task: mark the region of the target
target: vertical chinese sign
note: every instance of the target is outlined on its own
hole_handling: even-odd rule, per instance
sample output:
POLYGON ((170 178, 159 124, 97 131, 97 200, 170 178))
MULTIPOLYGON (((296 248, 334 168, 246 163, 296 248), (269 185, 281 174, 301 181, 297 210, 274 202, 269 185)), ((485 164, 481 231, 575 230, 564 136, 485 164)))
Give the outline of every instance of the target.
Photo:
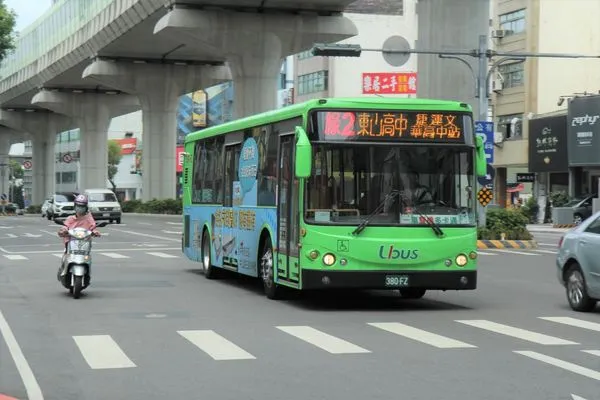
POLYGON ((403 72, 401 73, 362 73, 362 94, 417 94, 417 73, 413 72, 403 72))

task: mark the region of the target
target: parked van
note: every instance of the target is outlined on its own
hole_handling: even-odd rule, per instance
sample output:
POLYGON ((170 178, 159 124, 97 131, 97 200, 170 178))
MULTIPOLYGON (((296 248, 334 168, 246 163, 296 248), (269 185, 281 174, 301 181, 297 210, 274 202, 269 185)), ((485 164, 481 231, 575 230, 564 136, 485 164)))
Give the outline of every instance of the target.
POLYGON ((82 193, 88 197, 88 207, 95 220, 107 220, 112 223, 114 220, 117 224, 121 224, 122 210, 115 193, 108 189, 87 189, 82 193))

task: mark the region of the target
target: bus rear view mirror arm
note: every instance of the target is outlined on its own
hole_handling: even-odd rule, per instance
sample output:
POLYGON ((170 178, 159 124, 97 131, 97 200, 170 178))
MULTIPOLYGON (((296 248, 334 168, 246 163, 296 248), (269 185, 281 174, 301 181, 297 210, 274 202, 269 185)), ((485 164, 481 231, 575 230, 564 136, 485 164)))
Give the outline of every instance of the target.
POLYGON ((296 140, 295 157, 295 174, 297 178, 309 178, 312 171, 312 148, 306 132, 302 127, 298 126, 295 129, 296 140))
POLYGON ((485 177, 487 174, 487 162, 484 150, 484 145, 483 140, 478 134, 476 137, 476 163, 475 161, 476 169, 476 174, 480 177, 485 177))

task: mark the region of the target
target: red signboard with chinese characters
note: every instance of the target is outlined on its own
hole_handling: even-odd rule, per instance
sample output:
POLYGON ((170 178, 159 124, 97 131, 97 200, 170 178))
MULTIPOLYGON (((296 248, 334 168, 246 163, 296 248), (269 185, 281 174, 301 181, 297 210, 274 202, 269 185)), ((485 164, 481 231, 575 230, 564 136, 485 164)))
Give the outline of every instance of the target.
POLYGON ((184 155, 184 146, 177 146, 176 151, 176 173, 180 173, 183 171, 184 155))
POLYGON ((417 94, 417 73, 411 72, 404 73, 362 73, 362 94, 417 94))
POLYGON ((122 155, 126 155, 133 154, 135 151, 137 147, 137 139, 135 138, 124 138, 120 139, 112 139, 116 142, 121 146, 121 153, 122 155))
POLYGON ((444 143, 454 143, 458 144, 465 143, 465 113, 441 112, 409 111, 402 112, 388 111, 317 111, 316 116, 318 140, 329 141, 384 141, 407 142, 444 143))

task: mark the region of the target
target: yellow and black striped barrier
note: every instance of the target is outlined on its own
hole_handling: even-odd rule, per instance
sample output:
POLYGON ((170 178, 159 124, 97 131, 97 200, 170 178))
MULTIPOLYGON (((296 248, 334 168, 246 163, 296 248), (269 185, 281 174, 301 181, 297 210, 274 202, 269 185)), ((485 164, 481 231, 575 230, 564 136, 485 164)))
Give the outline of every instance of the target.
POLYGON ((552 228, 572 228, 578 226, 575 224, 553 224, 552 228))
POLYGON ((477 245, 478 249, 528 249, 537 248, 537 242, 529 240, 478 240, 477 245))

